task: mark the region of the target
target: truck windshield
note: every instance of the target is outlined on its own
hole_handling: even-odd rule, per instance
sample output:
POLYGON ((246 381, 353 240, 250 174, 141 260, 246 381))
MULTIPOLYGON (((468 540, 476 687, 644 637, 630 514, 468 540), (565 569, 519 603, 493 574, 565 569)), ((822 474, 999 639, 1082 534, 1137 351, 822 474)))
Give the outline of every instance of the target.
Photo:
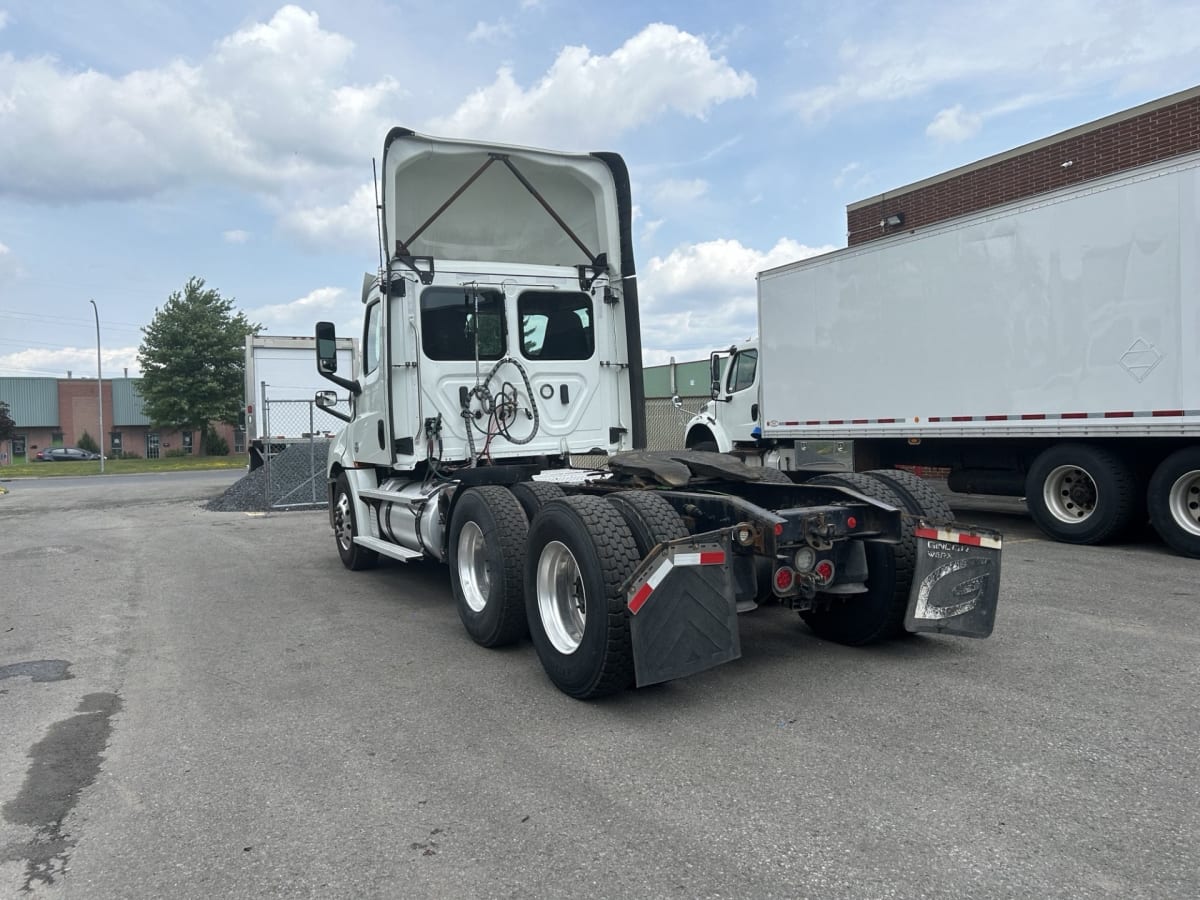
POLYGON ((421 312, 422 348, 427 357, 434 360, 475 360, 477 337, 480 360, 498 360, 505 354, 507 343, 507 330, 504 315, 503 296, 499 290, 455 287, 429 287, 422 293, 420 302, 421 312))

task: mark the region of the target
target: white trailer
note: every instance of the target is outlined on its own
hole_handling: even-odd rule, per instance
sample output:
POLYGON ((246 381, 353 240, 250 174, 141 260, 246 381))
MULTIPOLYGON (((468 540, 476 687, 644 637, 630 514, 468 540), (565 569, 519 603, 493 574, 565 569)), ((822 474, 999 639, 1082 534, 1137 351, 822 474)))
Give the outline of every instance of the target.
POLYGON ((713 444, 789 468, 799 465, 796 448, 813 439, 852 440, 856 470, 895 465, 945 467, 953 490, 1024 497, 1040 528, 1060 541, 1101 542, 1149 518, 1164 539, 1179 552, 1200 557, 1200 154, 1193 154, 759 273, 759 342, 735 348, 727 379, 714 387, 714 402, 688 425, 687 446, 713 444))
MULTIPOLYGON (((310 407, 317 392, 325 389, 327 384, 313 369, 315 339, 310 336, 247 335, 245 343, 245 414, 247 442, 251 470, 261 465, 268 448, 310 438, 314 434, 331 434, 341 427, 328 412, 310 407)), ((357 340, 339 338, 337 350, 340 371, 354 373, 357 359, 357 340)), ((349 409, 349 395, 345 394, 340 399, 342 409, 349 409)))

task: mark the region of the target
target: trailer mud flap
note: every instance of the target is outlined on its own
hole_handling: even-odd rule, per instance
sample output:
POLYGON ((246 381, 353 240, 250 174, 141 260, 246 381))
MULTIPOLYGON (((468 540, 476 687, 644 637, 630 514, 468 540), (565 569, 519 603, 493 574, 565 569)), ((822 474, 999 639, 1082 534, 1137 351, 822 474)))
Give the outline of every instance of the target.
POLYGON ((999 533, 985 529, 964 527, 940 528, 921 521, 916 528, 917 556, 912 587, 903 627, 910 632, 930 632, 980 638, 988 637, 992 632, 999 593, 1002 537, 999 533))
POLYGON ((662 545, 642 563, 629 581, 626 592, 637 687, 688 676, 741 657, 730 545, 711 534, 662 545))

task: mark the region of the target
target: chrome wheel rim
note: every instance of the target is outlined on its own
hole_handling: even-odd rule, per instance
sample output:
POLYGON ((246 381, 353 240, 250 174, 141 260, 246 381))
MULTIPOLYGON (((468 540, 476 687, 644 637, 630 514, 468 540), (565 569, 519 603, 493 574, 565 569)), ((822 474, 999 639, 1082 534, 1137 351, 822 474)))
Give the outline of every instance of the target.
POLYGON ((1063 465, 1052 470, 1043 482, 1043 497, 1044 505, 1055 518, 1064 523, 1075 524, 1085 521, 1096 511, 1099 497, 1099 492, 1094 480, 1087 471, 1077 466, 1063 465))
POLYGON ((1179 527, 1191 535, 1200 537, 1200 470, 1193 470, 1183 474, 1173 483, 1168 496, 1168 505, 1172 518, 1179 527))
POLYGON ((479 613, 485 608, 490 590, 490 574, 487 562, 486 541, 482 531, 475 521, 467 521, 461 530, 458 541, 457 566, 459 581, 465 601, 472 612, 479 613))
POLYGON ((350 550, 353 544, 353 519, 349 496, 345 493, 340 493, 335 504, 334 517, 334 529, 336 538, 340 548, 345 551, 350 550))
POLYGON ((547 637, 555 649, 566 656, 574 652, 579 648, 584 633, 586 618, 586 596, 577 562, 570 549, 560 542, 551 540, 542 550, 538 562, 536 584, 538 611, 547 637))

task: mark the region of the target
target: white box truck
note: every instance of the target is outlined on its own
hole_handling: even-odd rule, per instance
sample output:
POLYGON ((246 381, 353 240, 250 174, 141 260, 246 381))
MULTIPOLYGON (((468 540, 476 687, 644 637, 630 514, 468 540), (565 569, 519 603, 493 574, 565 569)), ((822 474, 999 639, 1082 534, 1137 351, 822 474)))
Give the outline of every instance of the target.
POLYGON ((316 324, 316 369, 353 399, 328 456, 329 522, 341 564, 354 571, 372 566, 380 559, 444 561, 460 618, 470 638, 486 648, 512 644, 528 634, 551 682, 572 697, 586 698, 690 675, 740 656, 738 617, 767 598, 799 613, 818 635, 856 645, 907 630, 984 637, 991 631, 999 589, 1001 540, 993 533, 951 525, 936 497, 928 504, 900 484, 863 476, 848 491, 844 481, 802 485, 719 454, 645 451, 645 412, 628 172, 616 153, 574 154, 433 138, 396 128, 386 138, 381 169, 383 270, 365 280, 362 374, 343 373, 332 323, 316 324), (572 456, 609 454, 607 471, 571 467, 572 456))
MULTIPOLYGON (((310 439, 312 435, 331 435, 341 427, 336 419, 324 410, 313 407, 314 395, 328 386, 313 369, 315 342, 312 336, 247 335, 245 343, 245 426, 251 470, 259 468, 272 448, 280 449, 292 442, 310 439)), ((357 358, 357 340, 339 339, 337 350, 340 371, 354 372, 357 358)), ((349 396, 344 394, 340 399, 341 408, 349 408, 349 396)))
POLYGON ((949 469, 949 487, 956 491, 1025 497, 1033 519, 1051 537, 1073 543, 1099 543, 1148 518, 1167 543, 1183 554, 1200 558, 1200 154, 1190 154, 758 274, 759 340, 714 355, 713 400, 686 425, 686 445, 731 451, 785 469, 803 469, 800 449, 810 440, 853 440, 854 469, 923 465, 949 469), (723 378, 717 362, 728 353, 733 357, 723 378))

